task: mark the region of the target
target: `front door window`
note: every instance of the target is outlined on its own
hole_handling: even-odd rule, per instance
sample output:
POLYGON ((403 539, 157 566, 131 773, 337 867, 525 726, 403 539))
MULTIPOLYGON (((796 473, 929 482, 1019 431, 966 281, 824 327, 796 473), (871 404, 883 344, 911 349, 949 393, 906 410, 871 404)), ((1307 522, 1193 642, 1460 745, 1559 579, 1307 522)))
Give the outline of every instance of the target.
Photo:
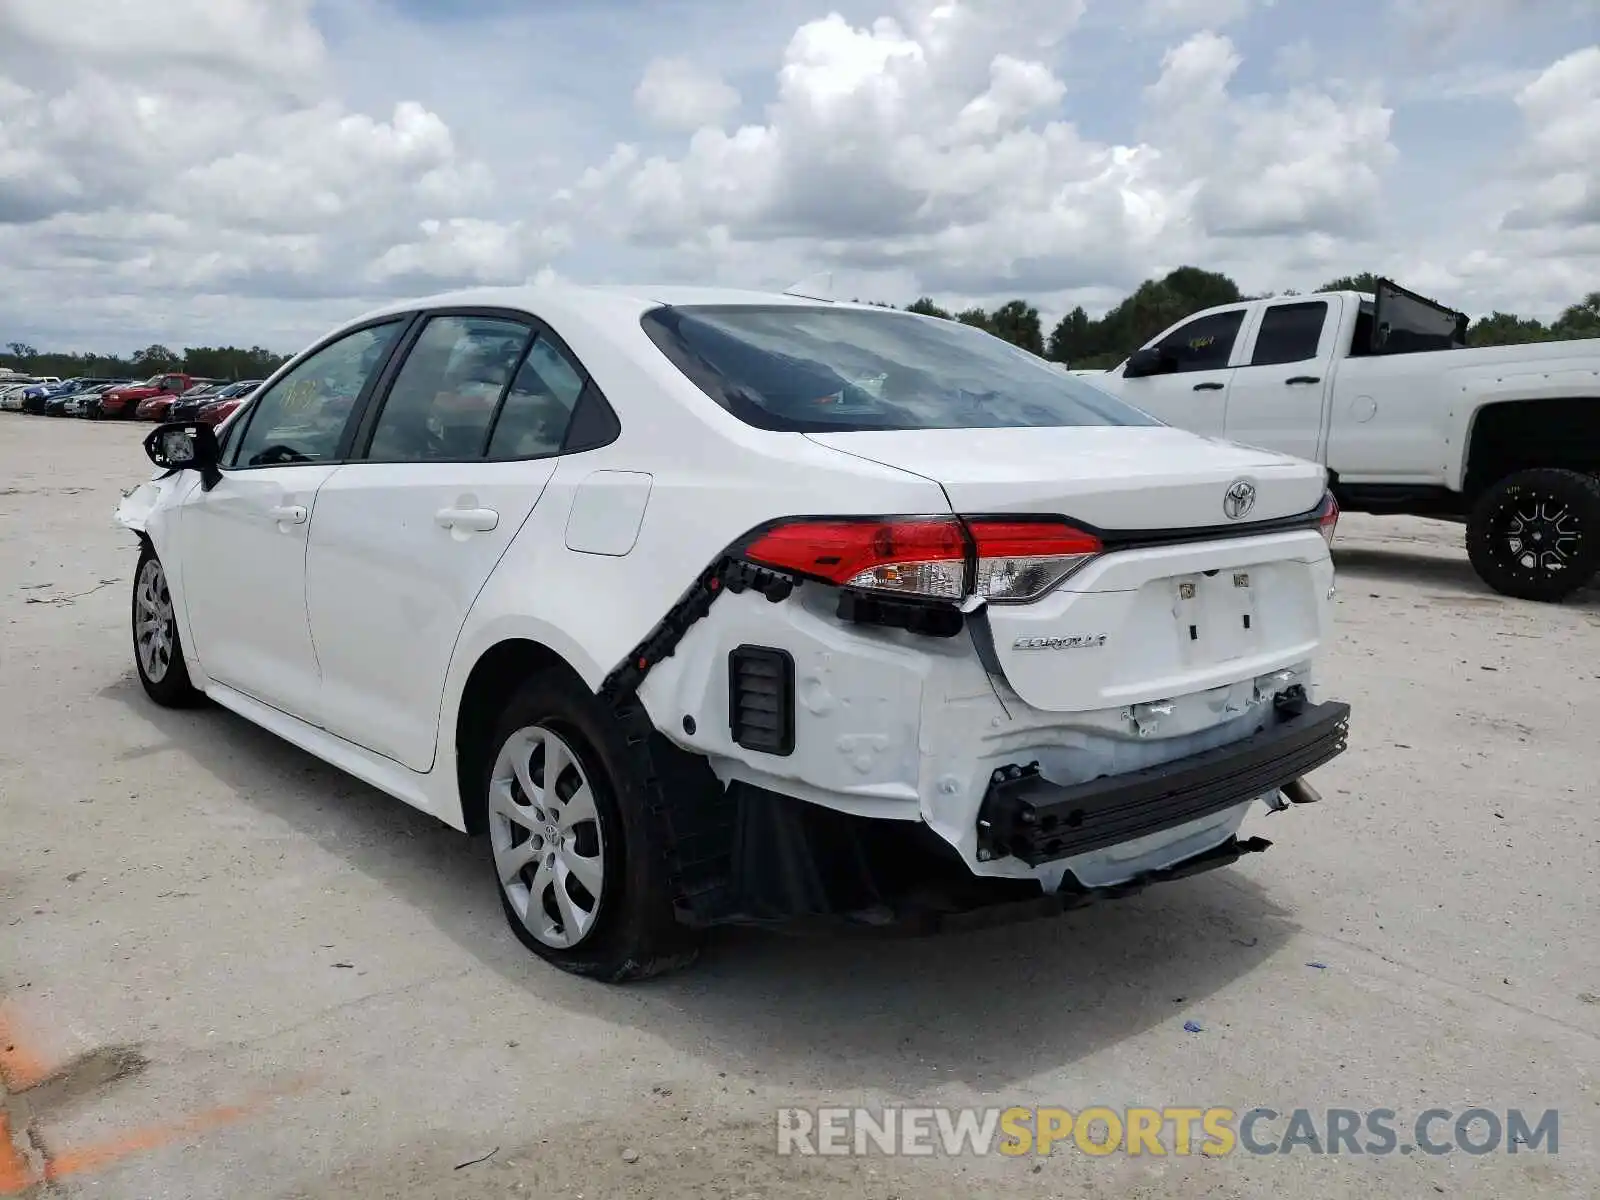
POLYGON ((315 352, 254 399, 247 424, 236 438, 228 465, 234 469, 323 462, 334 458, 354 405, 374 372, 378 369, 405 323, 398 318, 358 330, 315 352))

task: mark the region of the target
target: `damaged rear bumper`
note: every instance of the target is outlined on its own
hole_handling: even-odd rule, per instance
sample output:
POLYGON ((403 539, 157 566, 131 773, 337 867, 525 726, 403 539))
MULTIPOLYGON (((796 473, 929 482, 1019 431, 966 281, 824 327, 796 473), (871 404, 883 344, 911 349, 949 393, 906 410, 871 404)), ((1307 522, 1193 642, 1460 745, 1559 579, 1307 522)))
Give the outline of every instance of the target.
MULTIPOLYGON (((974 875, 956 848, 923 822, 874 819, 832 810, 737 781, 697 815, 718 818, 677 843, 678 918, 692 926, 751 925, 795 931, 919 936, 1043 918, 1227 865, 1271 846, 1265 839, 1238 837, 1238 820, 1247 804, 1260 798, 1276 809, 1317 798, 1302 777, 1345 750, 1350 708, 1341 702, 1310 705, 1298 687, 1277 697, 1278 722, 1249 738, 1163 765, 1066 786, 1049 783, 1036 771, 1009 767, 996 772, 978 819, 987 854, 1012 856, 1030 865, 1066 862, 1053 888, 1037 879, 974 875), (1158 858, 1111 879, 1088 879, 1078 867, 1098 850, 1154 839, 1179 849, 1183 827, 1200 831, 1187 837, 1193 852, 1158 858)), ((659 755, 680 754, 658 741, 659 755)))
POLYGON ((979 856, 985 860, 1012 856, 1032 867, 1077 856, 1180 826, 1287 787, 1346 750, 1350 706, 1337 701, 1308 706, 1298 696, 1279 704, 1280 722, 1244 740, 1166 764, 1071 785, 1056 785, 1043 778, 1036 763, 995 770, 978 814, 979 856))
MULTIPOLYGON (((1273 843, 1259 836, 1246 839, 1232 838, 1169 867, 1148 870, 1118 884, 1092 887, 1078 884, 1070 874, 1057 891, 1023 897, 998 894, 974 904, 970 895, 920 893, 902 898, 894 907, 832 914, 799 914, 777 921, 753 921, 734 917, 717 923, 768 925, 786 934, 914 938, 963 933, 1046 919, 1105 901, 1130 897, 1153 885, 1193 877, 1232 864, 1249 855, 1266 851, 1273 843)), ((1014 881, 987 881, 992 886, 1014 885, 1014 881)))

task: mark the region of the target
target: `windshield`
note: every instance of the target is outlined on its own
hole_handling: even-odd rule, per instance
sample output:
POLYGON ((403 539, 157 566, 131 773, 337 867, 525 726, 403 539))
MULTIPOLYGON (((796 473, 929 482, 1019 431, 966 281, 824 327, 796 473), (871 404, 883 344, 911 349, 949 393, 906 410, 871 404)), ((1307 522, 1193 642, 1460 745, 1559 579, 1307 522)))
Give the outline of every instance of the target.
POLYGON ((1159 425, 1158 421, 1050 363, 989 334, 954 321, 889 310, 799 306, 718 306, 659 307, 642 317, 644 330, 681 372, 732 414, 757 427, 794 433, 902 429, 1159 425))

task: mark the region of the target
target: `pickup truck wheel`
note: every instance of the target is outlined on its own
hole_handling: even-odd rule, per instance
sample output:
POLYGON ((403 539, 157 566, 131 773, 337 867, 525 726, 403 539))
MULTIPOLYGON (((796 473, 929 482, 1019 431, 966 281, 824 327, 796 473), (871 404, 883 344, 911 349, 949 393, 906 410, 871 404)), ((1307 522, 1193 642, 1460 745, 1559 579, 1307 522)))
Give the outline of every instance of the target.
POLYGON ((1469 557, 1476 572, 1493 590, 1516 598, 1547 602, 1561 601, 1589 582, 1600 566, 1600 480, 1573 470, 1542 468, 1519 472, 1497 482, 1480 497, 1469 516, 1466 540, 1469 557))
POLYGON ((503 911, 515 936, 533 953, 567 972, 613 983, 637 980, 690 964, 698 955, 699 937, 675 919, 661 836, 649 807, 646 788, 614 714, 576 678, 549 671, 532 678, 503 709, 481 777, 486 799, 490 849, 503 911))

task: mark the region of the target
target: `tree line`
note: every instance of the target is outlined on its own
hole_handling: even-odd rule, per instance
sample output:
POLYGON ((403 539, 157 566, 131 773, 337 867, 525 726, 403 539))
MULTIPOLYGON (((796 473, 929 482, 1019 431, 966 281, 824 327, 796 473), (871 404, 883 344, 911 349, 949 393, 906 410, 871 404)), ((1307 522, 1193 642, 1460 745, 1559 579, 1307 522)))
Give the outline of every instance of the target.
MULTIPOLYGON (((1046 335, 1037 308, 1018 298, 989 311, 977 307, 953 313, 925 296, 906 306, 906 310, 959 321, 983 329, 1043 357, 1084 369, 1111 368, 1159 333, 1193 313, 1214 306, 1267 297, 1246 295, 1228 276, 1185 265, 1160 278, 1145 281, 1134 292, 1099 318, 1091 318, 1081 306, 1068 313, 1046 335)), ((1600 337, 1600 294, 1599 290, 1570 306, 1551 324, 1499 310, 1470 324, 1467 336, 1469 346, 1488 346, 1600 337)), ((1368 273, 1330 280, 1315 291, 1374 291, 1379 277, 1368 273)), ((1300 294, 1291 290, 1280 294, 1287 296, 1300 294)))
POLYGON ((85 353, 42 352, 27 343, 11 342, 0 356, 0 365, 25 374, 40 376, 143 379, 161 373, 180 371, 196 377, 223 380, 264 379, 289 357, 254 345, 247 349, 233 346, 184 348, 180 353, 157 343, 126 356, 85 353))
MULTIPOLYGON (((1158 333, 1193 313, 1209 307, 1265 297, 1246 296, 1229 276, 1184 265, 1160 279, 1149 279, 1100 318, 1091 318, 1080 305, 1067 314, 1046 335, 1038 309, 1023 299, 1013 299, 991 310, 976 307, 952 313, 926 295, 905 306, 905 310, 959 321, 982 329, 1048 359, 1087 369, 1112 367, 1158 333)), ((47 353, 14 341, 0 357, 0 365, 33 375, 143 378, 160 372, 181 370, 200 377, 231 380, 265 378, 288 358, 260 347, 197 347, 176 352, 161 345, 148 346, 126 358, 110 355, 47 353)), ((1467 336, 1469 346, 1486 346, 1600 337, 1600 294, 1597 290, 1571 306, 1550 324, 1499 310, 1470 324, 1467 336)), ((1368 273, 1330 280, 1315 291, 1374 291, 1378 276, 1368 273)))

